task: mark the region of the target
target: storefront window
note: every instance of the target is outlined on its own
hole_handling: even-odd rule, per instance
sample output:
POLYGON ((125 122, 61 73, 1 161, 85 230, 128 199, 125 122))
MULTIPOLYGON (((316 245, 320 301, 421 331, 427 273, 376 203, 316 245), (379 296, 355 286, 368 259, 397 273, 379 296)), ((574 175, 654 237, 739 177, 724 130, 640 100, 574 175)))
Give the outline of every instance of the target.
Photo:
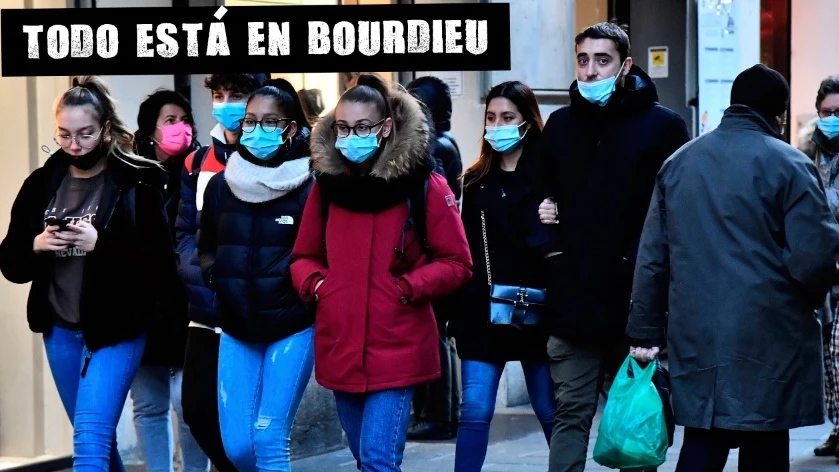
MULTIPOLYGON (((790 16, 790 0, 761 0, 760 23, 760 41, 761 63, 776 70, 782 74, 789 80, 791 76, 791 63, 790 33, 791 29, 790 16)), ((784 138, 789 142, 792 126, 787 126, 784 138)))
POLYGON ((761 44, 761 62, 765 65, 779 71, 786 77, 790 78, 790 20, 789 16, 790 0, 761 0, 760 30, 761 44))

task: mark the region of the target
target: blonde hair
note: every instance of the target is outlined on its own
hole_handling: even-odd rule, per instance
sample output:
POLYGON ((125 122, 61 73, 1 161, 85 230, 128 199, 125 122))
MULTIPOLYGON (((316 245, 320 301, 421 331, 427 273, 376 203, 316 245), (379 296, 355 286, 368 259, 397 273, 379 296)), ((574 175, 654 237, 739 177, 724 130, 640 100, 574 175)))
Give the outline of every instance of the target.
POLYGON ((72 107, 87 106, 91 108, 100 125, 104 127, 105 123, 110 123, 110 141, 108 145, 108 157, 112 156, 120 159, 134 167, 139 167, 130 161, 158 166, 160 165, 157 161, 146 159, 134 153, 134 137, 116 111, 116 103, 104 81, 99 76, 82 76, 73 78, 73 87, 66 91, 55 101, 55 112, 56 116, 64 107, 72 107))

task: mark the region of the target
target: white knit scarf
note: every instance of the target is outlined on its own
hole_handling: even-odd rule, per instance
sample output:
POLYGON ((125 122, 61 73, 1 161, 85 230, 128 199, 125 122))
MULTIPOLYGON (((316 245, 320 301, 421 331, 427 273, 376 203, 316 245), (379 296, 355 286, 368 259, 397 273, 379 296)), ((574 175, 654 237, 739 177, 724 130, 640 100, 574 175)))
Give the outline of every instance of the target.
POLYGON ((236 151, 230 157, 224 172, 224 176, 233 194, 240 200, 250 203, 261 203, 273 200, 281 197, 303 185, 310 178, 309 162, 311 158, 305 157, 285 162, 276 168, 260 166, 247 161, 236 151))

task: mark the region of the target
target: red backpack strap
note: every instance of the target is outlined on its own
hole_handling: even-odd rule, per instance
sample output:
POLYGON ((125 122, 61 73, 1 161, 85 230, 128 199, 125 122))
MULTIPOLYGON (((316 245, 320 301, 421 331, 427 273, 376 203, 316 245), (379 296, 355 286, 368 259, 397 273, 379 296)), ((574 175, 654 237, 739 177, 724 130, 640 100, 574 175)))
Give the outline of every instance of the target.
POLYGON ((190 154, 185 160, 185 168, 188 174, 190 174, 193 179, 197 180, 197 177, 201 170, 202 165, 208 155, 214 152, 213 147, 215 147, 211 144, 203 147, 190 154))

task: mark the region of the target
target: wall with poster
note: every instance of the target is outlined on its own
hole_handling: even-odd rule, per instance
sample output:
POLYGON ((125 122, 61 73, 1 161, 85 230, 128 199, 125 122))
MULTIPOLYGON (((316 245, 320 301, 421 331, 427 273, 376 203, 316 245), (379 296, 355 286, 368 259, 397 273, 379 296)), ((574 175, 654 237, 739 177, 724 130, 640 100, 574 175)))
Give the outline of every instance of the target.
POLYGON ((731 88, 734 80, 741 71, 760 62, 760 0, 698 0, 698 73, 699 135, 704 134, 718 127, 725 109, 729 106, 731 88))

